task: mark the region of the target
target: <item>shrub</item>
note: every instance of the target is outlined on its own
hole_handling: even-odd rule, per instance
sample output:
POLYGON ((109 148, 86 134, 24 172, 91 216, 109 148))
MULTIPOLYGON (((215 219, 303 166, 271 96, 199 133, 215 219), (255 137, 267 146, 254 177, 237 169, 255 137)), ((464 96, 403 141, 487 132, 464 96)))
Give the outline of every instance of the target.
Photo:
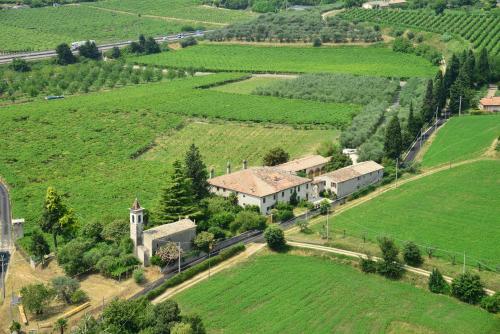
POLYGON ((416 244, 412 242, 409 242, 405 244, 403 251, 403 256, 404 260, 407 264, 411 266, 418 267, 422 265, 423 261, 420 250, 416 244))
POLYGON ((320 47, 322 46, 322 42, 320 38, 315 38, 313 41, 313 47, 320 47))
POLYGON ((181 40, 180 44, 182 48, 186 48, 190 46, 193 46, 198 44, 197 40, 193 37, 188 37, 188 38, 181 40))
POLYGON ((429 290, 434 293, 445 294, 447 294, 449 290, 449 286, 447 282, 444 279, 442 275, 439 271, 438 269, 434 268, 431 273, 429 277, 428 286, 429 290))
POLYGON ((9 326, 9 331, 12 333, 16 332, 19 333, 21 329, 21 324, 15 321, 12 321, 10 328, 9 326))
POLYGON ((399 249, 398 249, 393 240, 385 237, 379 239, 379 246, 382 252, 382 256, 383 260, 377 263, 377 271, 382 275, 388 278, 393 279, 397 279, 401 278, 404 272, 404 269, 398 258, 399 249))
POLYGON ((281 250, 286 246, 286 242, 283 230, 276 225, 269 225, 271 226, 267 227, 264 233, 264 237, 269 247, 270 248, 274 250, 281 250))
POLYGON ((59 276, 52 279, 52 286, 58 298, 68 304, 72 303, 71 302, 71 297, 74 293, 74 292, 78 290, 81 284, 76 279, 64 276, 59 276))
POLYGON ((368 257, 369 258, 360 258, 360 267, 363 272, 368 273, 375 273, 377 270, 377 264, 375 261, 368 257))
POLYGON ((498 313, 500 310, 500 293, 498 292, 497 292, 493 295, 484 297, 481 301, 481 307, 491 313, 498 313))
POLYGON ((87 295, 83 290, 79 289, 74 292, 73 293, 70 298, 71 302, 71 304, 80 304, 88 300, 88 296, 87 295))
POLYGON ((133 271, 133 275, 134 281, 138 284, 142 284, 144 281, 145 280, 144 271, 142 268, 138 268, 133 271))
POLYGON ((484 287, 481 281, 479 276, 471 273, 467 272, 453 279, 451 286, 451 291, 452 295, 464 302, 471 304, 476 304, 481 301, 485 294, 484 287))

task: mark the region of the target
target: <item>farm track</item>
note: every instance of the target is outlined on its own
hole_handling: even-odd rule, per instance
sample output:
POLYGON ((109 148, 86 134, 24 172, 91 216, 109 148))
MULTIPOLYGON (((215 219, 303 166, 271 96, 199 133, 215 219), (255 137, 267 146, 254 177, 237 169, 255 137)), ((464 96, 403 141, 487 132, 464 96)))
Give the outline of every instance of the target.
MULTIPOLYGON (((355 258, 362 258, 367 259, 368 255, 367 254, 350 251, 345 250, 337 248, 329 247, 318 245, 306 243, 290 241, 287 241, 287 244, 294 247, 304 248, 309 249, 337 254, 355 258)), ((422 276, 429 277, 432 272, 422 269, 406 265, 404 265, 405 270, 422 276)), ((488 289, 484 289, 489 296, 495 294, 495 291, 488 289)), ((448 283, 452 282, 453 278, 448 276, 442 276, 448 283)), ((378 262, 382 259, 374 256, 370 258, 378 262)))
MULTIPOLYGON (((183 19, 174 17, 165 16, 161 16, 146 14, 141 14, 140 13, 141 17, 148 18, 164 20, 169 21, 173 21, 191 23, 200 23, 220 26, 222 27, 227 25, 227 24, 215 22, 198 20, 187 19, 183 19)), ((86 5, 87 7, 92 8, 98 10, 110 12, 118 14, 128 15, 135 16, 140 15, 137 13, 114 9, 104 8, 90 5, 86 5)))

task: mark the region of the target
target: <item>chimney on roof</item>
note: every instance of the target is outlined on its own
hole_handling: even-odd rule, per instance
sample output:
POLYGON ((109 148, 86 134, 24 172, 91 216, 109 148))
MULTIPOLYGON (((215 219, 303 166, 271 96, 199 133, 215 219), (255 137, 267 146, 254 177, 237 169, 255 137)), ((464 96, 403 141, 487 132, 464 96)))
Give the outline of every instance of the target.
POLYGON ((211 167, 210 172, 210 178, 214 178, 215 174, 214 169, 215 168, 211 167))
POLYGON ((248 167, 248 163, 246 159, 244 159, 243 162, 243 169, 247 169, 248 167))
POLYGON ((227 174, 230 174, 231 172, 231 165, 229 161, 227 162, 227 166, 226 170, 227 174))

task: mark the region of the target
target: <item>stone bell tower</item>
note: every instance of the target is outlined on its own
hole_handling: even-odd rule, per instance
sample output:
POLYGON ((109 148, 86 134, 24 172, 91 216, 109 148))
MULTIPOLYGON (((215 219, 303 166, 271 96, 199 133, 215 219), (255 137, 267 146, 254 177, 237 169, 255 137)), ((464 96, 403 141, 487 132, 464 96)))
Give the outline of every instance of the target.
POLYGON ((137 247, 142 245, 142 240, 144 221, 144 209, 140 205, 136 198, 130 210, 130 237, 134 244, 134 252, 136 252, 137 247))

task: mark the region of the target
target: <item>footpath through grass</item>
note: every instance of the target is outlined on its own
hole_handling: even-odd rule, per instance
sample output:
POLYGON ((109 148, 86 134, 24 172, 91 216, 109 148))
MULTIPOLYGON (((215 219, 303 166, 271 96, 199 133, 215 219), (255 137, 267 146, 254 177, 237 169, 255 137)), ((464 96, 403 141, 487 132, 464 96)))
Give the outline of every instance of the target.
POLYGON ((351 267, 326 259, 285 254, 269 254, 255 257, 246 263, 216 275, 180 294, 175 297, 184 312, 201 314, 208 333, 404 333, 494 333, 500 325, 498 318, 477 307, 470 306, 447 296, 436 295, 403 282, 391 281, 376 275, 366 275, 351 267))
POLYGON ((306 73, 329 72, 391 77, 432 77, 438 69, 426 60, 413 54, 397 53, 386 47, 381 46, 367 47, 346 46, 313 48, 313 47, 279 46, 274 47, 264 46, 223 45, 217 44, 202 44, 197 46, 170 52, 133 58, 130 60, 143 64, 152 64, 161 66, 185 68, 192 67, 200 70, 219 71, 278 72, 306 73))
POLYGON ((444 127, 440 129, 428 150, 423 156, 422 167, 431 167, 451 162, 452 163, 478 157, 488 149, 496 138, 500 136, 500 116, 496 115, 482 115, 480 116, 471 116, 455 117, 449 120, 444 127))
MULTIPOLYGON (((481 161, 456 167, 430 175, 415 181, 404 184, 373 199, 331 218, 329 222, 331 231, 346 231, 347 236, 354 236, 360 239, 364 237, 376 242, 377 237, 387 235, 396 238, 399 242, 412 241, 424 246, 437 248, 435 255, 441 256, 451 263, 453 255, 460 264, 465 251, 468 260, 466 260, 469 265, 476 266, 478 260, 494 269, 500 265, 500 248, 498 244, 498 235, 500 235, 500 207, 497 202, 500 195, 500 160, 481 161)), ((324 220, 312 226, 314 234, 322 229, 324 220)))
MULTIPOLYGON (((165 173, 173 159, 183 157, 185 147, 193 141, 203 146, 202 153, 208 162, 219 164, 221 156, 237 165, 248 154, 248 158, 258 160, 263 148, 275 141, 289 141, 296 153, 313 151, 319 141, 331 139, 336 136, 337 130, 313 132, 293 130, 288 127, 282 129, 242 128, 239 135, 237 126, 229 126, 236 140, 242 140, 241 134, 249 135, 247 140, 236 143, 228 140, 221 125, 207 125, 206 133, 200 133, 200 126, 193 125, 181 130, 186 121, 185 116, 203 116, 214 118, 249 120, 288 121, 300 122, 314 119, 333 120, 336 110, 327 104, 297 101, 264 97, 229 94, 192 88, 199 85, 211 83, 239 76, 234 74, 219 74, 210 76, 181 79, 145 85, 130 86, 110 91, 70 97, 61 100, 49 101, 44 100, 0 108, 0 175, 10 184, 15 217, 25 217, 30 227, 39 220, 45 192, 48 186, 54 186, 65 194, 67 203, 75 209, 81 220, 99 219, 106 223, 113 219, 127 217, 126 209, 137 195, 148 209, 153 207, 159 191, 167 177, 165 173), (149 148, 158 137, 166 151, 154 151, 161 157, 149 159, 133 159, 149 148), (164 135, 173 133, 173 144, 164 135), (302 141, 285 139, 299 137, 302 141), (216 151, 211 151, 210 147, 217 147, 216 151), (207 133, 211 133, 215 136, 210 138, 207 133), (181 129, 177 136, 175 130, 181 129)), ((347 122, 351 117, 348 112, 341 117, 347 122)))

